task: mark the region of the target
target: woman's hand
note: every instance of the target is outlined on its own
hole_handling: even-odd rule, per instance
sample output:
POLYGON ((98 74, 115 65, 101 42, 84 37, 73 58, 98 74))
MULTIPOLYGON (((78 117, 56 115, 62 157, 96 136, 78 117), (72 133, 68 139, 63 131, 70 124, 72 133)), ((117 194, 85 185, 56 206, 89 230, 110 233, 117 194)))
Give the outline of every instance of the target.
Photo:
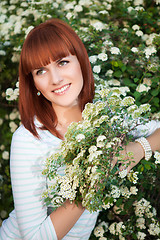
POLYGON ((113 167, 117 164, 119 164, 119 171, 121 171, 125 169, 127 169, 127 173, 128 172, 135 166, 139 163, 142 158, 144 158, 144 151, 140 144, 137 142, 131 142, 127 145, 122 147, 124 148, 120 153, 121 157, 121 160, 119 160, 119 157, 115 157, 113 161, 112 160, 113 167))

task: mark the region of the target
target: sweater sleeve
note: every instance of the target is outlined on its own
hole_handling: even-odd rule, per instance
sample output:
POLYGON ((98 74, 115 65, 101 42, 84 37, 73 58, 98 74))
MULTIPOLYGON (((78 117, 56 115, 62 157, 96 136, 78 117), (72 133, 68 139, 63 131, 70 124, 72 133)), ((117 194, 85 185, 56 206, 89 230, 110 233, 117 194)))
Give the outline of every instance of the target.
POLYGON ((18 226, 22 239, 27 240, 39 240, 50 239, 57 240, 56 232, 49 216, 47 216, 47 208, 43 204, 41 199, 42 189, 44 189, 46 183, 46 179, 41 175, 42 169, 42 161, 46 156, 46 149, 45 144, 31 135, 24 127, 20 127, 14 134, 12 139, 11 148, 11 158, 10 160, 11 178, 15 209, 18 226))
POLYGON ((135 137, 133 138, 138 138, 144 136, 146 137, 150 135, 156 130, 159 128, 160 128, 160 121, 150 120, 152 121, 150 121, 147 123, 143 125, 140 125, 133 131, 130 133, 135 137))

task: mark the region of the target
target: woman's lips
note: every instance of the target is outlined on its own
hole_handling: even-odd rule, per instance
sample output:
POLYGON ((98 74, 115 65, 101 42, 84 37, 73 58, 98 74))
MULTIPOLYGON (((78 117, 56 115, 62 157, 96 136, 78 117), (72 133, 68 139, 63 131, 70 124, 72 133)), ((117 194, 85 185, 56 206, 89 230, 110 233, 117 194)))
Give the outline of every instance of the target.
POLYGON ((68 87, 69 88, 71 84, 68 84, 64 85, 64 86, 53 91, 54 93, 59 94, 63 94, 67 89, 68 91, 68 87))

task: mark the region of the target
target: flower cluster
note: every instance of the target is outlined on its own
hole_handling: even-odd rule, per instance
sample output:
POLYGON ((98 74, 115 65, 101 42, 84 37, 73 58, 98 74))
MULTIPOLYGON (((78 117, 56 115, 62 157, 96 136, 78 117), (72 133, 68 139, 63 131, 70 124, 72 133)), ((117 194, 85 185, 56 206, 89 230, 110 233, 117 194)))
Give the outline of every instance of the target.
MULTIPOLYGON (((13 206, 11 191, 9 169, 9 153, 11 137, 13 133, 19 125, 20 120, 17 108, 18 88, 18 65, 21 48, 25 38, 31 29, 37 24, 53 17, 62 19, 70 24, 75 30, 86 46, 93 71, 96 84, 96 89, 112 86, 123 89, 123 96, 134 96, 136 104, 140 105, 150 102, 154 120, 160 119, 159 106, 159 92, 160 94, 159 81, 160 74, 159 67, 160 63, 159 54, 160 39, 159 32, 159 24, 160 0, 124 0, 120 1, 116 0, 70 0, 66 1, 62 0, 35 0, 29 1, 21 0, 1 0, 0 5, 0 79, 1 84, 0 107, 0 129, 1 127, 0 149, 0 219, 5 219, 13 206)), ((154 176, 154 183, 150 186, 151 200, 153 198, 156 186, 160 185, 158 177, 159 161, 158 153, 155 153, 156 159, 156 166, 153 168, 152 177, 148 182, 148 174, 143 182, 149 184, 154 176)), ((138 174, 139 170, 137 169, 129 175, 135 185, 139 182, 138 174)), ((107 139, 104 139, 105 134, 96 141, 97 146, 103 145, 107 139)), ((140 113, 136 111, 136 106, 130 106, 130 113, 133 112, 135 116, 140 113)), ((86 134, 78 135, 79 142, 85 141, 86 134)), ((141 171, 152 167, 148 164, 141 165, 141 171)), ((154 205, 158 210, 158 198, 154 198, 154 205)), ((137 239, 142 239, 144 236, 140 230, 137 239)), ((129 189, 125 192, 126 196, 130 195, 129 200, 132 196, 129 189)), ((125 172, 122 172, 120 179, 125 179, 125 172)), ((107 237, 110 239, 115 239, 119 236, 107 237)), ((148 188, 143 188, 148 194, 148 188)), ((95 122, 95 126, 99 124, 99 122, 95 122)), ((57 202, 61 199, 57 197, 57 202)))
POLYGON ((46 167, 43 172, 50 180, 54 179, 54 183, 50 185, 46 192, 44 194, 45 198, 47 195, 47 201, 56 207, 67 199, 71 201, 75 200, 79 202, 82 197, 82 205, 90 211, 95 211, 110 208, 117 199, 121 196, 128 198, 132 195, 137 195, 137 190, 133 185, 129 188, 125 185, 123 185, 124 181, 131 182, 135 182, 135 176, 126 178, 127 174, 126 169, 119 173, 119 175, 115 175, 115 171, 118 171, 117 167, 112 168, 112 159, 116 156, 118 157, 118 161, 123 161, 123 157, 120 153, 123 148, 123 145, 127 143, 132 130, 143 120, 142 116, 150 110, 150 106, 145 104, 139 107, 135 105, 134 98, 125 96, 127 97, 122 98, 123 88, 107 88, 99 91, 99 100, 94 103, 87 103, 82 113, 83 120, 78 123, 72 123, 69 127, 64 140, 61 145, 59 152, 47 159, 46 167), (57 173, 58 168, 63 166, 65 165, 65 173, 63 177, 57 173), (57 205, 57 197, 59 201, 57 205))

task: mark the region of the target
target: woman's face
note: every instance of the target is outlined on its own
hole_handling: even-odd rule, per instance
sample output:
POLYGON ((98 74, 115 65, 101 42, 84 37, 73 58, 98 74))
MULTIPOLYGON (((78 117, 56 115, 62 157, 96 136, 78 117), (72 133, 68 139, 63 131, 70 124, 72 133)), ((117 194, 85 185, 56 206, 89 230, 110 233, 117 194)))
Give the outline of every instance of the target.
POLYGON ((82 89, 83 85, 83 78, 80 65, 78 60, 76 56, 74 55, 69 55, 61 59, 59 59, 55 61, 51 61, 51 63, 38 69, 34 69, 32 72, 33 77, 36 88, 41 92, 42 95, 52 103, 53 108, 55 108, 59 106, 62 107, 71 107, 78 104, 78 97, 82 89))

